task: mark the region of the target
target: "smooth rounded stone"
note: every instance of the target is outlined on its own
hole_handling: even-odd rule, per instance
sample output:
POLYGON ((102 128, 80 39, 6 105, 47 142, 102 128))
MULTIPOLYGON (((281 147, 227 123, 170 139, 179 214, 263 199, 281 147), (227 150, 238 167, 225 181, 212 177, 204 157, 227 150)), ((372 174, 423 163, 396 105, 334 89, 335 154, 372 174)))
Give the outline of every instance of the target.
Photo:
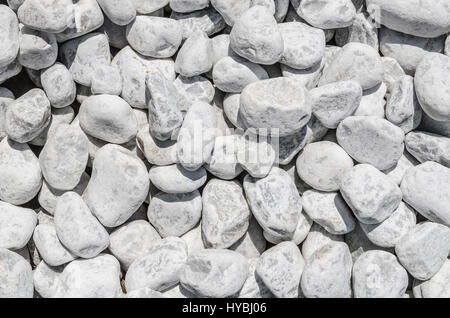
POLYGON ((396 254, 400 262, 413 277, 420 280, 427 280, 434 276, 446 262, 450 249, 450 229, 445 225, 429 222, 419 223, 405 235, 398 243, 395 247, 396 254))
POLYGON ((364 253, 358 258, 354 264, 352 272, 353 291, 355 298, 401 298, 404 294, 408 286, 408 274, 404 268, 399 263, 393 254, 383 251, 369 251, 364 253))
POLYGON ((187 77, 191 77, 200 75, 209 71, 213 67, 212 46, 211 41, 205 32, 199 30, 192 33, 183 44, 179 51, 175 60, 175 71, 181 75, 187 77))
POLYGON ((238 139, 238 146, 236 155, 237 161, 243 169, 247 171, 253 178, 263 178, 267 176, 273 167, 276 160, 276 152, 272 144, 269 143, 269 140, 262 137, 258 138, 255 134, 247 133, 238 139))
POLYGON ((30 141, 35 138, 46 128, 50 121, 51 113, 50 103, 45 94, 41 89, 34 88, 29 91, 14 101, 10 103, 6 111, 5 124, 5 130, 9 138, 18 142, 23 143, 30 141))
POLYGON ((75 116, 75 112, 72 107, 68 106, 61 108, 52 108, 51 113, 52 113, 50 121, 48 125, 37 137, 27 143, 31 144, 29 145, 39 146, 43 147, 49 138, 54 135, 57 129, 60 125, 67 124, 71 123, 75 116))
POLYGON ((353 80, 359 83, 363 90, 369 89, 381 83, 383 79, 383 64, 379 53, 373 48, 367 44, 352 42, 353 43, 346 44, 334 57, 328 66, 324 70, 321 78, 319 84, 321 86, 335 82, 349 80, 353 80))
POLYGON ((414 78, 410 76, 406 75, 401 79, 393 84, 386 104, 386 117, 390 122, 403 129, 404 132, 407 133, 415 129, 419 126, 422 119, 422 109, 417 99, 414 87, 414 78))
POLYGON ((172 141, 174 139, 183 122, 183 115, 181 110, 183 101, 181 96, 178 92, 173 82, 167 79, 164 74, 158 71, 153 72, 148 74, 146 79, 147 101, 149 112, 150 133, 159 140, 164 141, 171 139, 172 141))
POLYGON ((409 206, 405 203, 401 202, 398 208, 393 212, 391 216, 381 223, 369 225, 369 224, 360 223, 361 228, 364 232, 369 240, 378 246, 388 248, 394 247, 416 224, 416 212, 409 206))
POLYGON ((169 3, 170 8, 174 11, 182 13, 187 13, 203 9, 209 6, 209 0, 170 0, 169 3))
POLYGON ((433 161, 438 163, 450 169, 450 138, 430 133, 418 131, 413 131, 406 135, 405 142, 406 148, 410 154, 412 154, 419 162, 423 163, 427 161, 433 161))
POLYGON ((0 67, 4 67, 8 65, 13 62, 16 58, 18 54, 19 50, 19 43, 20 39, 19 30, 19 23, 17 17, 14 12, 8 6, 4 5, 0 5, 0 21, 2 21, 2 31, 0 35, 0 67))
POLYGON ((36 30, 52 33, 59 33, 65 30, 69 25, 70 20, 73 18, 73 4, 71 0, 62 0, 56 2, 52 0, 25 0, 23 4, 18 9, 17 14, 20 22, 29 27, 36 30))
POLYGON ((146 91, 146 80, 148 73, 158 70, 164 74, 168 80, 175 80, 174 62, 171 58, 161 59, 157 59, 149 57, 146 57, 135 52, 130 46, 126 46, 115 56, 111 64, 119 68, 122 78, 122 90, 121 97, 133 107, 142 109, 143 108, 147 108, 146 91))
POLYGON ((118 96, 102 94, 104 95, 93 95, 86 99, 81 105, 79 112, 79 117, 80 125, 84 132, 93 137, 112 143, 121 144, 129 141, 136 136, 138 130, 136 117, 132 109, 128 103, 118 96))
POLYGON ((233 26, 235 22, 239 19, 242 14, 250 8, 252 4, 252 0, 211 0, 211 5, 218 11, 225 21, 229 26, 233 26))
POLYGON ((79 183, 86 166, 89 154, 88 151, 88 139, 79 128, 64 124, 59 125, 54 134, 48 140, 40 154, 39 160, 43 175, 48 184, 52 187, 59 190, 71 190, 79 183))
POLYGON ((268 176, 262 179, 257 179, 247 175, 244 180, 243 184, 247 201, 254 216, 265 232, 273 236, 283 240, 288 240, 292 239, 297 226, 302 208, 302 204, 300 196, 294 183, 287 172, 274 166, 268 176))
POLYGON ((165 298, 165 297, 162 293, 155 291, 150 288, 139 288, 141 289, 134 290, 124 295, 124 298, 165 298))
POLYGON ((260 256, 256 269, 256 274, 261 278, 264 283, 275 296, 279 298, 298 298, 299 294, 301 276, 305 265, 305 262, 298 247, 292 242, 282 242, 266 251, 260 256))
POLYGON ((97 2, 102 9, 105 15, 113 22, 118 25, 126 25, 133 21, 136 16, 136 10, 132 1, 133 0, 112 0, 114 1, 108 0, 98 0, 97 2))
POLYGON ((324 126, 330 129, 336 129, 341 121, 353 114, 360 105, 363 93, 362 89, 358 82, 354 81, 339 81, 339 82, 328 84, 311 90, 310 95, 313 114, 324 126))
POLYGON ((278 129, 280 137, 291 135, 299 131, 307 124, 311 117, 311 106, 308 100, 309 95, 305 88, 298 84, 295 80, 287 78, 274 78, 253 83, 244 88, 240 97, 240 106, 239 113, 247 128, 256 128, 258 134, 265 135, 269 129, 278 129))
MULTIPOLYGON (((292 241, 296 245, 300 245, 304 241, 308 234, 313 224, 313 222, 308 215, 302 212, 303 211, 298 211, 299 219, 293 235, 291 239, 286 241, 292 241)), ((273 235, 267 231, 263 231, 263 235, 266 240, 271 243, 276 245, 287 240, 283 238, 278 236, 273 235)))
POLYGON ((6 111, 10 103, 14 101, 15 97, 13 93, 8 89, 3 87, 0 87, 0 139, 2 139, 7 136, 5 129, 6 122, 6 111))
POLYGON ((430 279, 426 281, 416 281, 413 290, 415 298, 450 298, 450 260, 446 260, 444 264, 438 272, 430 279))
POLYGON ((239 293, 239 298, 273 298, 273 295, 269 288, 265 285, 261 278, 256 272, 256 268, 259 262, 259 258, 255 258, 248 259, 249 267, 249 274, 242 288, 239 293))
POLYGON ((228 248, 244 236, 247 231, 249 226, 250 212, 247 202, 244 196, 242 186, 236 181, 226 181, 218 179, 212 179, 206 184, 202 194, 203 209, 202 214, 202 231, 204 243, 207 248, 228 248))
POLYGON ((445 37, 429 38, 418 37, 398 32, 385 28, 381 28, 380 33, 380 50, 384 56, 394 58, 400 65, 407 74, 414 75, 417 67, 425 55, 430 52, 443 53, 445 37))
POLYGON ((54 65, 42 71, 41 76, 41 82, 44 90, 52 106, 56 108, 62 108, 71 105, 75 101, 76 95, 76 85, 69 70, 61 63, 55 63, 54 65))
POLYGON ((202 298, 223 298, 236 296, 244 284, 248 276, 249 266, 247 259, 239 253, 233 251, 220 249, 206 249, 190 254, 185 265, 181 271, 180 276, 180 282, 184 288, 202 298))
POLYGON ((275 163, 282 165, 287 165, 291 163, 296 155, 304 148, 309 141, 308 139, 310 130, 307 125, 304 128, 295 134, 279 138, 278 143, 278 150, 278 154, 275 155, 275 163))
POLYGON ((419 162, 411 155, 405 150, 404 154, 401 157, 396 166, 387 170, 383 171, 388 177, 397 184, 400 185, 407 170, 419 164, 419 162))
POLYGON ((367 13, 357 13, 353 22, 353 24, 346 28, 341 28, 336 30, 335 38, 336 42, 339 46, 343 46, 348 43, 352 42, 356 42, 363 43, 369 45, 378 51, 379 45, 378 31, 377 27, 373 21, 367 13))
POLYGON ((279 62, 295 69, 307 69, 320 62, 323 57, 325 48, 325 35, 322 30, 311 27, 305 23, 295 22, 287 22, 278 24, 278 29, 282 36, 284 44, 284 50, 279 62))
POLYGON ((401 79, 402 79, 405 74, 405 72, 398 62, 398 61, 393 58, 389 57, 381 57, 382 61, 384 70, 384 74, 383 83, 385 83, 387 87, 387 91, 390 92, 392 87, 394 83, 401 79))
POLYGON ((58 47, 55 35, 53 34, 34 30, 23 25, 20 30, 20 47, 18 55, 18 60, 22 66, 35 70, 40 70, 52 66, 56 61, 58 53, 58 47))
POLYGON ((67 265, 59 276, 54 298, 116 298, 122 295, 122 291, 120 283, 120 277, 121 275, 119 262, 113 256, 106 254, 102 254, 92 259, 81 259, 73 261, 67 265))
POLYGON ((123 269, 126 271, 135 260, 146 255, 150 250, 150 248, 161 240, 161 238, 157 231, 145 220, 135 220, 119 227, 110 234, 110 241, 109 250, 119 261, 123 269))
POLYGON ((175 164, 177 161, 177 154, 176 156, 177 146, 176 141, 173 140, 161 141, 155 138, 150 134, 148 125, 147 125, 139 131, 137 135, 137 145, 149 163, 154 165, 163 166, 175 164))
POLYGON ((304 193, 302 197, 303 207, 304 210, 312 220, 325 228, 329 232, 332 234, 339 235, 348 233, 353 231, 355 227, 355 221, 351 210, 347 205, 339 193, 327 193, 314 190, 309 190, 304 193))
POLYGON ((428 53, 421 61, 417 68, 414 82, 417 96, 424 112, 433 119, 439 121, 450 121, 450 117, 449 96, 448 87, 450 83, 450 57, 439 53, 428 53))
POLYGON ((146 0, 131 0, 131 1, 137 12, 138 13, 142 15, 151 14, 160 9, 164 8, 169 2, 169 0, 154 0, 150 1, 146 0))
POLYGON ((450 137, 450 121, 437 121, 428 116, 425 112, 422 117, 421 127, 420 125, 419 129, 421 130, 437 134, 443 136, 450 137))
MULTIPOLYGON (((45 211, 52 215, 54 214, 58 198, 68 191, 55 189, 51 186, 44 180, 41 188, 39 193, 38 200, 41 207, 45 209, 45 211)), ((86 172, 83 172, 79 182, 71 191, 75 192, 81 196, 88 184, 90 177, 86 172)))
POLYGON ((52 267, 48 265, 45 261, 41 261, 36 267, 33 272, 33 276, 34 288, 39 295, 44 298, 52 298, 56 291, 57 285, 59 282, 59 278, 65 266, 52 267))
POLYGON ((6 202, 0 202, 0 248, 16 250, 20 249, 26 246, 32 235, 37 222, 37 218, 36 214, 33 210, 12 205, 6 202))
POLYGON ((248 258, 248 259, 257 258, 265 251, 267 243, 263 235, 263 230, 255 219, 256 218, 251 217, 249 222, 249 226, 247 232, 235 243, 228 248, 239 253, 248 258))
POLYGON ((310 298, 350 298, 352 294, 351 283, 352 269, 353 263, 349 248, 344 242, 332 242, 317 250, 306 262, 301 279, 301 288, 305 297, 310 298))
POLYGON ((22 70, 22 65, 19 63, 18 58, 11 63, 3 67, 0 67, 0 84, 2 84, 9 79, 19 74, 22 70))
POLYGON ((267 8, 259 5, 257 5, 243 12, 234 25, 230 34, 230 44, 232 49, 239 55, 254 63, 266 65, 274 64, 279 61, 283 54, 284 47, 283 38, 275 20, 273 16, 267 8))
POLYGON ((33 276, 30 264, 22 257, 14 252, 0 247, 0 298, 33 298, 33 276))
POLYGON ((364 91, 359 105, 353 115, 354 116, 373 116, 385 119, 385 107, 386 103, 385 96, 387 92, 387 85, 383 82, 378 85, 370 89, 364 91))
POLYGON ((200 220, 202 213, 202 198, 199 191, 196 190, 190 193, 174 194, 160 192, 151 199, 147 214, 149 221, 163 238, 170 236, 174 236, 179 237, 194 228, 200 220))
POLYGON ((448 194, 450 190, 450 169, 434 162, 426 162, 408 170, 407 170, 401 184, 401 189, 404 201, 413 207, 415 210, 428 219, 434 222, 441 223, 450 227, 450 214, 448 209, 450 202, 450 198, 448 194))
POLYGON ((128 292, 141 288, 147 287, 157 291, 161 291, 169 288, 179 283, 180 278, 183 268, 185 267, 188 254, 186 244, 182 239, 174 237, 168 237, 157 242, 150 246, 145 255, 136 259, 129 267, 125 279, 125 287, 128 292))
POLYGON ((106 230, 92 214, 87 205, 83 200, 80 195, 74 192, 67 192, 58 199, 54 217, 56 232, 58 238, 65 247, 74 255, 84 258, 93 258, 99 254, 109 246, 109 236, 106 230))
POLYGON ((33 236, 33 240, 36 247, 39 252, 39 254, 46 263, 51 266, 59 266, 67 263, 72 261, 78 258, 62 245, 57 236, 56 229, 54 224, 38 224, 35 229, 33 236))
POLYGON ((104 16, 101 9, 96 0, 79 0, 73 3, 73 14, 69 27, 62 32, 56 34, 57 39, 60 43, 65 41, 79 37, 98 29, 103 25, 104 20, 104 16))
POLYGON ((331 234, 324 228, 316 223, 314 223, 311 228, 306 238, 302 243, 301 252, 305 260, 307 260, 318 250, 324 246, 330 243, 335 242, 344 242, 344 236, 340 235, 331 234))
POLYGON ((143 16, 137 16, 133 22, 128 25, 126 35, 128 41, 132 48, 142 55, 157 58, 165 58, 173 56, 180 46, 182 39, 182 29, 180 23, 172 19, 141 15, 143 16))
POLYGON ((351 26, 356 16, 356 10, 351 0, 327 0, 323 1, 311 0, 291 0, 292 4, 299 16, 315 27, 323 29, 333 29, 351 26))
POLYGON ((187 170, 177 163, 173 165, 165 166, 153 166, 149 172, 149 177, 152 184, 160 190, 167 193, 178 194, 193 192, 201 187, 205 184, 207 177, 206 170, 202 167, 194 171, 187 170))
POLYGON ((34 198, 40 190, 42 182, 42 177, 41 170, 38 159, 27 144, 16 143, 8 138, 4 138, 0 143, 0 200, 16 205, 21 205, 28 202, 34 198))
POLYGON ((197 102, 190 107, 186 114, 177 139, 177 157, 180 163, 186 170, 195 171, 199 169, 202 165, 210 160, 215 143, 215 139, 218 133, 217 124, 217 112, 215 108, 207 103, 197 102))
POLYGON ((347 172, 353 168, 353 161, 341 147, 335 143, 325 141, 310 144, 305 147, 300 155, 298 156, 296 164, 298 173, 301 179, 317 190, 324 191, 334 191, 339 190, 340 183, 342 178, 347 172))
POLYGON ((260 80, 264 80, 270 78, 264 68, 257 64, 248 61, 243 58, 235 56, 227 56, 219 60, 214 66, 212 74, 214 83, 216 87, 225 92, 232 93, 240 93, 247 85, 260 80))
POLYGON ((92 94, 96 95, 101 94, 116 95, 120 95, 122 91, 122 79, 119 68, 115 66, 101 65, 96 68, 92 76, 91 83, 91 90, 92 94))
POLYGON ((173 10, 169 18, 179 21, 182 27, 183 35, 183 41, 199 30, 203 31, 209 36, 217 33, 221 31, 226 27, 226 23, 220 14, 211 6, 209 8, 188 13, 178 13, 173 10))
POLYGON ((186 244, 187 244, 188 252, 189 255, 197 251, 202 250, 206 248, 203 241, 202 237, 202 233, 201 220, 198 225, 183 235, 181 237, 186 244))
POLYGON ((229 135, 225 136, 217 136, 211 158, 209 162, 205 163, 205 169, 213 175, 221 179, 230 180, 234 179, 241 174, 244 170, 238 161, 237 154, 238 149, 240 146, 240 137, 237 135, 229 135))
POLYGON ((356 165, 344 175, 341 180, 340 189, 341 194, 360 222, 367 224, 377 224, 382 222, 391 216, 393 212, 397 209, 402 199, 402 193, 397 185, 386 175, 372 166, 367 164, 356 165))
POLYGON ((367 10, 377 24, 381 24, 393 30, 420 37, 429 38, 434 38, 446 33, 450 30, 450 23, 448 16, 450 13, 450 6, 448 2, 444 0, 402 0, 393 2, 388 0, 366 0, 367 10))
POLYGON ((236 128, 240 129, 244 129, 245 125, 240 117, 239 113, 240 105, 240 98, 241 94, 225 94, 223 101, 223 111, 226 116, 226 119, 230 121, 236 128))
POLYGON ((174 84, 177 89, 179 94, 182 95, 187 105, 181 105, 183 109, 181 110, 187 111, 192 104, 198 102, 210 103, 214 100, 215 90, 213 84, 207 79, 201 76, 185 77, 181 75, 176 78, 174 84))
POLYGON ((404 134, 403 130, 386 120, 372 116, 352 116, 343 120, 338 127, 336 135, 340 146, 354 159, 359 162, 370 164, 381 170, 386 170, 396 165, 400 158, 404 150, 404 134))
POLYGON ((136 156, 130 151, 121 146, 109 144, 104 146, 97 152, 93 165, 93 172, 89 183, 83 195, 84 199, 94 215, 99 219, 102 224, 108 227, 116 227, 122 224, 130 218, 138 209, 143 203, 149 192, 149 183, 147 169, 143 161, 136 156))
POLYGON ((60 46, 60 55, 62 63, 68 68, 72 75, 74 81, 81 85, 90 86, 95 69, 101 65, 110 65, 110 52, 108 39, 106 35, 102 33, 90 33, 78 38, 66 42, 60 46))

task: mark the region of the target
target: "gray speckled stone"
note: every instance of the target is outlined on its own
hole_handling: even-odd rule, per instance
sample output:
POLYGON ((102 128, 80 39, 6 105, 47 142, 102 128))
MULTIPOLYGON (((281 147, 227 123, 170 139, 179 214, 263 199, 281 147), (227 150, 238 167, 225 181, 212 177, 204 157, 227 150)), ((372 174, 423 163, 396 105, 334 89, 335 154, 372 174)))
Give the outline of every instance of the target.
POLYGON ((149 125, 147 125, 138 132, 137 137, 137 145, 149 163, 156 165, 164 166, 169 165, 176 163, 178 159, 176 154, 177 148, 176 141, 173 140, 161 141, 155 138, 150 134, 149 129, 149 125))
POLYGON ((353 115, 356 116, 373 116, 378 117, 384 119, 385 117, 385 107, 386 103, 385 96, 387 92, 387 85, 383 82, 378 85, 370 89, 363 91, 363 93, 360 104, 356 110, 353 115))
POLYGON ((178 52, 175 62, 175 71, 183 76, 190 77, 197 76, 210 71, 213 65, 212 44, 206 33, 200 30, 196 30, 187 38, 178 52))
POLYGON ((291 2, 296 11, 300 16, 313 26, 324 29, 333 29, 346 27, 352 25, 354 19, 356 15, 356 9, 351 0, 327 0, 323 1, 309 0, 291 0, 291 2))
POLYGON ((0 199, 11 204, 20 205, 25 203, 34 198, 39 191, 42 183, 42 177, 41 170, 38 159, 27 144, 16 143, 8 138, 4 138, 0 143, 0 199))
POLYGON ((390 253, 382 251, 368 251, 360 256, 353 266, 353 290, 355 298, 399 298, 403 296, 408 286, 408 275, 405 269, 399 263, 396 257, 390 253))
POLYGON ((225 21, 229 26, 233 26, 236 21, 242 14, 244 12, 249 9, 252 3, 252 0, 211 0, 211 4, 221 15, 225 21))
POLYGON ((34 30, 23 25, 20 30, 20 48, 18 58, 19 62, 24 66, 31 69, 36 70, 47 68, 54 64, 57 58, 58 51, 58 47, 55 35, 53 34, 34 30))
POLYGON ((345 174, 341 180, 340 191, 345 200, 360 221, 367 224, 375 224, 380 223, 388 218, 400 204, 402 197, 402 193, 397 185, 391 179, 371 165, 361 164, 356 166, 345 174))
POLYGON ((119 263, 113 256, 106 254, 102 254, 92 259, 76 260, 68 264, 60 275, 53 298, 116 298, 122 296, 122 291, 120 283, 120 267, 119 263))
POLYGON ((181 24, 183 32, 183 40, 186 39, 198 30, 202 30, 209 36, 219 32, 225 28, 226 24, 224 20, 220 14, 211 6, 208 8, 188 13, 178 13, 173 10, 169 18, 173 19, 178 20, 181 24))
POLYGON ((33 272, 34 289, 41 297, 45 298, 49 298, 53 297, 56 291, 57 285, 59 282, 59 278, 65 266, 52 267, 45 263, 45 261, 41 261, 36 267, 33 272))
POLYGON ((57 236, 56 229, 54 224, 39 224, 35 229, 33 236, 33 240, 40 255, 45 263, 51 266, 59 266, 67 263, 72 261, 78 258, 62 245, 57 236))
POLYGON ((75 101, 76 95, 76 85, 69 70, 61 63, 55 63, 54 65, 46 69, 41 72, 41 83, 46 94, 52 106, 56 108, 62 108, 71 105, 75 101))
POLYGON ((18 54, 19 50, 19 25, 17 17, 14 12, 10 8, 5 5, 0 5, 0 21, 2 21, 2 31, 0 37, 0 67, 4 67, 13 62, 18 54))
POLYGON ((228 248, 239 240, 246 232, 249 226, 250 210, 244 196, 242 187, 238 181, 226 181, 217 179, 213 179, 208 182, 203 190, 202 197, 203 204, 202 219, 202 231, 205 245, 210 248, 228 248))
POLYGON ((448 208, 450 205, 450 197, 448 194, 450 190, 450 169, 434 162, 427 162, 408 170, 403 179, 401 185, 404 201, 412 206, 415 210, 428 219, 434 222, 441 223, 450 227, 450 212, 448 208))
POLYGON ((347 244, 340 242, 332 242, 317 250, 306 262, 301 279, 301 288, 305 297, 310 298, 348 298, 352 296, 351 284, 352 268, 353 264, 350 252, 347 244))
POLYGON ((420 280, 428 280, 436 274, 444 264, 450 251, 450 229, 443 225, 430 222, 424 222, 417 225, 402 238, 395 247, 396 254, 400 262, 408 271, 411 275, 420 280))
POLYGON ((200 220, 202 213, 202 198, 199 191, 196 190, 190 193, 174 194, 160 192, 153 197, 152 198, 149 205, 147 215, 150 222, 162 237, 175 236, 179 237, 194 228, 200 220))
POLYGON ((413 131, 406 136, 405 141, 406 148, 410 154, 412 154, 419 162, 423 163, 427 161, 433 161, 450 168, 450 138, 430 133, 423 132, 419 131, 413 131))
POLYGON ((278 28, 276 20, 267 8, 259 5, 247 9, 242 13, 233 26, 230 36, 230 43, 231 47, 236 53, 252 62, 260 64, 269 65, 278 62, 283 54, 284 47, 283 38, 278 28), (264 33, 264 36, 259 36, 264 33))
POLYGON ((394 247, 416 224, 416 212, 409 206, 405 203, 401 202, 398 208, 393 212, 391 216, 381 223, 369 225, 369 224, 360 223, 361 227, 368 239, 378 246, 387 248, 394 247))
POLYGON ((110 235, 110 241, 109 250, 119 261, 124 270, 128 270, 129 266, 137 259, 146 255, 152 246, 161 240, 161 238, 157 231, 145 220, 137 220, 130 222, 128 222, 114 230, 110 235))
POLYGON ((336 135, 340 145, 352 158, 361 163, 365 163, 370 164, 381 170, 386 170, 393 167, 399 160, 404 150, 404 134, 403 130, 386 120, 371 116, 353 116, 344 119, 338 127, 336 135))
POLYGON ((444 264, 438 272, 430 279, 426 281, 422 281, 416 280, 413 289, 415 299, 416 298, 450 298, 450 260, 446 260, 444 264))
POLYGON ((180 24, 176 21, 172 19, 148 16, 145 16, 137 16, 135 20, 128 25, 126 33, 127 39, 130 45, 140 54, 156 58, 165 58, 170 57, 176 53, 182 41, 182 29, 180 24))
POLYGON ((122 91, 122 79, 119 68, 116 66, 105 65, 101 65, 96 67, 91 79, 91 90, 92 94, 99 94, 120 95, 122 91))
POLYGON ((207 79, 201 76, 185 77, 181 75, 176 78, 174 84, 178 91, 183 97, 185 102, 181 105, 183 110, 187 111, 193 103, 198 102, 202 102, 210 104, 214 100, 215 90, 213 84, 207 79))
POLYGON ((93 258, 99 254, 109 246, 109 236, 105 229, 93 215, 86 204, 80 196, 74 192, 67 192, 58 199, 54 219, 57 235, 62 244, 72 253, 80 257, 87 258, 93 258))
POLYGON ((284 240, 288 240, 292 238, 299 220, 299 215, 302 209, 302 202, 294 183, 287 172, 274 166, 268 176, 262 179, 256 179, 247 174, 244 180, 244 187, 247 200, 253 214, 262 228, 270 234, 284 240))
POLYGON ((99 5, 111 21, 118 25, 126 25, 130 23, 136 16, 136 10, 132 1, 133 0, 97 0, 99 5))
POLYGON ((311 228, 308 234, 301 247, 301 251, 303 256, 306 261, 318 250, 324 246, 330 243, 335 242, 340 242, 344 241, 344 235, 335 235, 330 233, 321 226, 316 223, 314 223, 311 228))
POLYGON ((206 171, 203 167, 194 171, 189 171, 185 169, 180 165, 172 165, 168 166, 154 166, 150 169, 149 176, 151 182, 160 190, 167 193, 187 193, 195 191, 203 185, 206 181, 207 176, 206 171))
POLYGON ((20 22, 29 27, 34 29, 51 33, 58 33, 64 31, 68 26, 73 14, 72 10, 73 8, 73 4, 71 0, 64 0, 56 2, 52 0, 25 0, 23 4, 19 7, 17 12, 20 22))
POLYGON ((166 6, 169 2, 169 0, 154 0, 150 1, 146 0, 131 0, 136 10, 139 14, 150 14, 166 6))
POLYGON ((191 292, 201 297, 222 298, 234 296, 240 291, 248 276, 249 266, 247 259, 239 253, 230 250, 212 249, 206 249, 190 254, 184 267, 181 272, 180 279, 182 286, 191 292))
POLYGON ((169 288, 179 283, 181 274, 186 265, 187 255, 187 247, 182 239, 174 237, 168 237, 152 245, 147 251, 145 255, 137 259, 130 265, 125 278, 125 285, 128 292, 141 288, 147 287, 157 291, 161 291, 169 288))
POLYGON ((305 262, 298 247, 293 242, 283 242, 266 251, 261 255, 256 268, 256 273, 275 296, 281 298, 296 298, 299 296, 300 282, 301 277, 305 264, 305 262))
POLYGON ((24 258, 13 252, 6 249, 0 248, 0 298, 33 298, 33 276, 31 266, 24 258))
POLYGON ((0 248, 5 248, 15 250, 21 249, 26 246, 31 237, 37 222, 37 218, 36 214, 33 210, 16 206, 5 202, 0 202, 0 248))
POLYGON ((261 278, 256 272, 256 267, 259 261, 259 258, 252 258, 248 260, 249 266, 249 274, 242 288, 239 293, 239 298, 272 298, 273 296, 272 292, 269 289, 264 283, 261 278))

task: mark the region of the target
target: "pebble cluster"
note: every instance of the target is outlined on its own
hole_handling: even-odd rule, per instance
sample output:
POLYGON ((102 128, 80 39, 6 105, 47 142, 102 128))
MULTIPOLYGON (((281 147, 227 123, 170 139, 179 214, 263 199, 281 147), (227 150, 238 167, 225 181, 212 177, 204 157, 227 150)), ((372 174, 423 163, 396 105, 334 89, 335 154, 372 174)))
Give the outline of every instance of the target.
POLYGON ((314 297, 450 297, 450 1, 441 0, 1 0, 0 13, 0 297, 62 297, 189 298, 204 297, 281 298, 314 297))

